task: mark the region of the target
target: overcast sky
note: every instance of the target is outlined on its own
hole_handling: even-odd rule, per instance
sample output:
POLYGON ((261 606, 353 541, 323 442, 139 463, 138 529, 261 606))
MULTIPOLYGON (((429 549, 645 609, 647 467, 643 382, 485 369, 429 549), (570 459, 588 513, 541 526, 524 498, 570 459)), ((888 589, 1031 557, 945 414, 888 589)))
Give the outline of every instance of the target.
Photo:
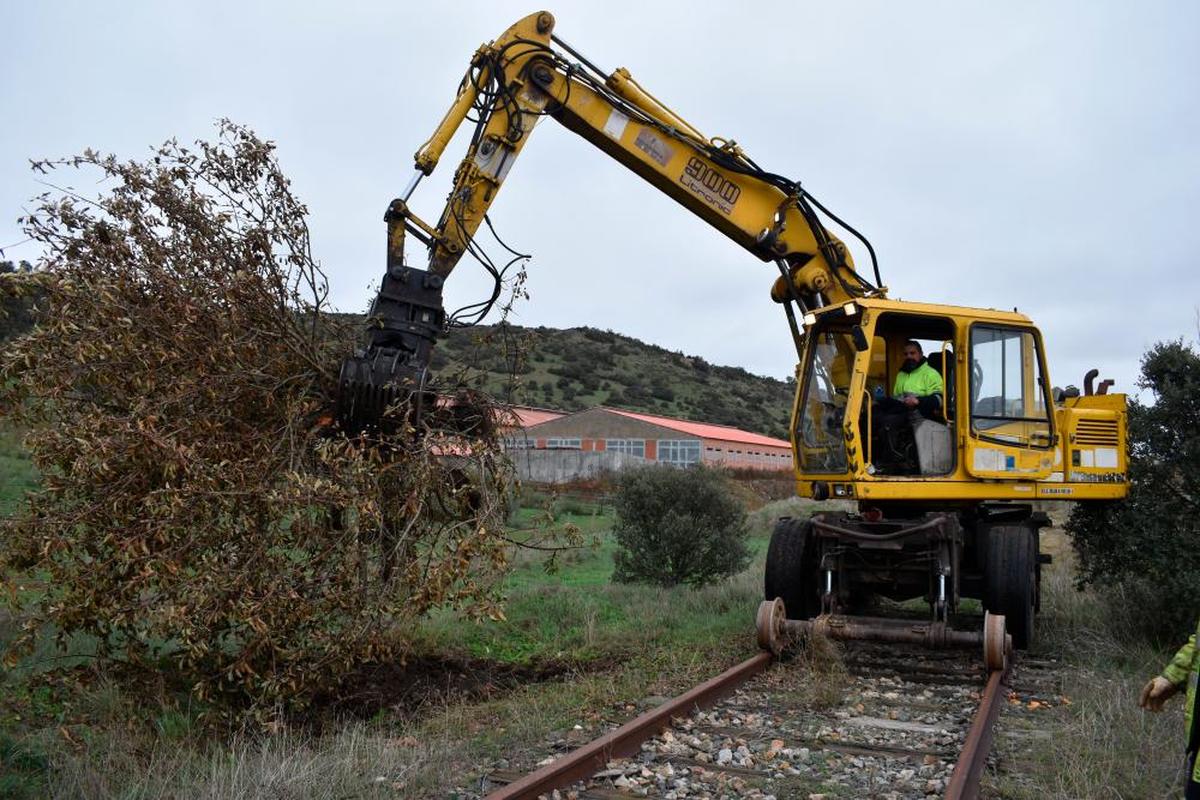
MULTIPOLYGON (((794 177, 873 242, 892 298, 1021 309, 1046 335, 1053 384, 1078 384, 1091 365, 1132 391, 1140 356, 1156 340, 1196 337, 1200 282, 1200 3, 1182 2, 558 3, 556 33, 606 71, 625 65, 642 84, 708 135, 735 139, 766 169, 794 177)), ((15 221, 41 187, 28 170, 28 158, 74 154, 87 146, 134 158, 168 137, 210 137, 215 119, 228 116, 278 143, 281 163, 311 211, 310 226, 338 308, 362 311, 383 265, 383 211, 412 175, 412 155, 442 116, 475 48, 538 7, 515 2, 208 2, 0 3, 0 109, 0 244, 7 259, 37 259, 15 221)), ((791 373, 795 359, 781 311, 767 297, 773 271, 579 138, 547 119, 537 129, 491 210, 498 231, 513 247, 535 255, 529 266, 531 300, 517 309, 520 324, 609 328, 672 349, 779 378, 791 373)), ((417 213, 436 221, 465 142, 460 136, 412 200, 417 213)), ((465 259, 446 289, 450 309, 478 299, 489 287, 465 259)))

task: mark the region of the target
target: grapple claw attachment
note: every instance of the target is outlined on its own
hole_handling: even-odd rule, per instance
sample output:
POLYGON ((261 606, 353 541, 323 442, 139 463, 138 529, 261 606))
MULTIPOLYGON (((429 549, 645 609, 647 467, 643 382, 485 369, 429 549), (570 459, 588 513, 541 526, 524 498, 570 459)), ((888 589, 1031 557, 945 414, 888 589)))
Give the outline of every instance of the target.
POLYGON ((433 347, 445 324, 445 313, 442 303, 442 276, 424 271, 400 266, 390 267, 368 314, 367 346, 343 361, 338 381, 337 416, 341 428, 350 435, 383 428, 391 428, 406 423, 415 427, 426 409, 433 406, 433 394, 427 389, 428 369, 433 347), (406 407, 406 412, 386 413, 395 407, 406 407))
POLYGON ((339 377, 337 403, 337 418, 342 429, 352 436, 365 431, 391 429, 407 424, 415 427, 421 420, 425 410, 433 401, 433 394, 425 389, 428 370, 424 367, 401 361, 402 352, 377 349, 364 354, 348 357, 343 361, 339 377), (390 416, 389 409, 396 409, 390 416))

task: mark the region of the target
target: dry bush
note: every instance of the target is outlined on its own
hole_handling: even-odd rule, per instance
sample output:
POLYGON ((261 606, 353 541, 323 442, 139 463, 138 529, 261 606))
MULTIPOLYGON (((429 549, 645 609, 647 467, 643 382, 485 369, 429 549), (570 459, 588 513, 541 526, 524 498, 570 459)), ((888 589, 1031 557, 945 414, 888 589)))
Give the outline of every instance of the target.
POLYGON ((103 190, 93 198, 65 188, 46 193, 23 224, 46 253, 35 273, 4 278, 37 282, 39 325, 0 352, 0 410, 31 430, 27 443, 45 484, 0 532, 0 575, 38 574, 49 590, 26 601, 16 655, 49 622, 62 637, 81 631, 98 637, 102 655, 177 675, 200 697, 249 699, 256 708, 302 705, 357 664, 401 656, 412 620, 436 606, 456 605, 473 614, 500 616, 495 585, 510 556, 502 527, 511 475, 494 435, 403 430, 369 440, 348 440, 328 425, 338 365, 347 337, 325 316, 326 280, 311 255, 305 208, 293 197, 269 143, 233 123, 221 122, 217 141, 188 148, 171 140, 141 163, 89 152, 68 160, 34 164, 44 174, 78 170, 91 186, 99 176, 103 190))

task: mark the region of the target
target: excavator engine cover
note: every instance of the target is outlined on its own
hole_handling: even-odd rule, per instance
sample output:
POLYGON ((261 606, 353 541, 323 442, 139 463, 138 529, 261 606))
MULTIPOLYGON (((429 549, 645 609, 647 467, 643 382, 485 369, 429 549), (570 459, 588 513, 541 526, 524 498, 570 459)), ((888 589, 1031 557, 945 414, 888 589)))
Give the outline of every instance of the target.
POLYGON ((337 416, 342 429, 352 435, 382 427, 387 409, 400 405, 406 406, 407 414, 389 421, 391 426, 405 420, 415 427, 425 407, 433 402, 432 393, 426 389, 427 373, 433 347, 445 324, 445 312, 442 302, 443 276, 412 268, 397 266, 388 270, 369 314, 366 346, 344 360, 340 370, 337 401, 337 416))

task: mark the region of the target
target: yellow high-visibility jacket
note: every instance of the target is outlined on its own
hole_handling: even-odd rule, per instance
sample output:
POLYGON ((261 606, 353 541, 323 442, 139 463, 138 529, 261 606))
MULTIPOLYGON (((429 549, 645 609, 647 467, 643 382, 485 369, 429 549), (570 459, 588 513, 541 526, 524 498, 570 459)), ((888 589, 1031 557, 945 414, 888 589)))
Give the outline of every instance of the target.
MULTIPOLYGON (((1197 642, 1200 638, 1200 622, 1197 623, 1197 630, 1180 649, 1164 669, 1161 675, 1177 687, 1187 681, 1185 716, 1189 744, 1193 738, 1193 726, 1198 723, 1194 716, 1198 677, 1200 673, 1200 651, 1197 647, 1197 642)), ((1192 780, 1200 783, 1200 758, 1197 758, 1193 766, 1192 780)))
POLYGON ((944 387, 941 375, 924 360, 917 368, 907 373, 903 371, 898 372, 893 387, 893 397, 899 398, 908 393, 921 397, 944 393, 944 387))

